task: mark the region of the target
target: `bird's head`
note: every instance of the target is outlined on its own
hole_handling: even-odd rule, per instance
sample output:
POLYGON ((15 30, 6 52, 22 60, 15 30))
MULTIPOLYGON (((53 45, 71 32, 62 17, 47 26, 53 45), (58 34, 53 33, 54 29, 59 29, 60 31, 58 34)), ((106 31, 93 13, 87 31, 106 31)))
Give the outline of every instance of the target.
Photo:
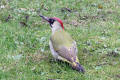
POLYGON ((56 17, 52 17, 50 18, 40 15, 40 17, 41 17, 48 22, 49 22, 50 26, 52 30, 52 31, 56 31, 56 30, 60 29, 64 30, 64 28, 62 20, 56 17))

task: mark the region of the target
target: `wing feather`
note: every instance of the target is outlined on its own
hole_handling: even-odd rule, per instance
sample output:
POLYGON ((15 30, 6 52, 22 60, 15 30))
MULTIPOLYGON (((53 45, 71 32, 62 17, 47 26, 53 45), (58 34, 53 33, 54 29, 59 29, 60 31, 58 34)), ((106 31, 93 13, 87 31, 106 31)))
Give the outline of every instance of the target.
POLYGON ((52 35, 50 39, 53 45, 54 50, 58 53, 58 55, 68 60, 68 61, 72 61, 72 58, 75 58, 77 55, 77 47, 76 43, 71 37, 68 33, 64 32, 61 33, 57 32, 58 33, 54 33, 57 35, 52 35))

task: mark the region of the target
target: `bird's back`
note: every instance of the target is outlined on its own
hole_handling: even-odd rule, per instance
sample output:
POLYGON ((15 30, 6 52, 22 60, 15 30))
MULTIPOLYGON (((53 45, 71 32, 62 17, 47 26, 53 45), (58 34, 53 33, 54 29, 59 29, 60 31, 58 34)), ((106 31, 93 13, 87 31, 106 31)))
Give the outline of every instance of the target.
POLYGON ((71 47, 74 40, 72 38, 68 33, 62 30, 58 30, 60 31, 57 31, 53 34, 51 36, 51 38, 50 38, 53 44, 53 47, 56 49, 60 47, 60 46, 71 47))

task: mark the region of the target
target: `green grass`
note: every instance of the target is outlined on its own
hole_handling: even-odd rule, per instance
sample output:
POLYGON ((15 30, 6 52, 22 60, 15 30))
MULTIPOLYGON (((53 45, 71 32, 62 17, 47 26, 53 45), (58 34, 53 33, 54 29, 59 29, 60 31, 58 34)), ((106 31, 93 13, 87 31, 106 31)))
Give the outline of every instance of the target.
POLYGON ((46 80, 50 79, 65 80, 120 80, 120 4, 119 0, 75 0, 77 1, 71 0, 16 0, 0 0, 0 7, 4 5, 6 8, 0 8, 0 80, 46 80), (85 70, 85 74, 80 73, 74 70, 67 64, 63 62, 58 62, 54 60, 49 49, 49 44, 48 44, 51 31, 49 27, 49 24, 45 22, 37 15, 39 13, 49 17, 53 17, 55 16, 60 18, 64 21, 65 30, 70 33, 72 37, 76 40, 78 47, 79 52, 78 55, 80 62, 80 64, 84 66, 85 70), (20 24, 20 22, 26 23, 26 25, 20 24), (28 20, 25 19, 26 16, 29 16, 28 20), (10 14, 10 19, 7 18, 10 14), (68 10, 66 9, 70 9, 70 13, 68 10))

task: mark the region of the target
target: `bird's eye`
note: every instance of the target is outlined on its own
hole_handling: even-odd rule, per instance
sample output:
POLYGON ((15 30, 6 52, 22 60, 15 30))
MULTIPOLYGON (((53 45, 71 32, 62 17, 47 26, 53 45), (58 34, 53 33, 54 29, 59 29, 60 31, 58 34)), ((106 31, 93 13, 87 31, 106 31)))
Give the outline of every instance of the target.
POLYGON ((50 24, 53 24, 55 20, 53 19, 49 19, 50 24))

